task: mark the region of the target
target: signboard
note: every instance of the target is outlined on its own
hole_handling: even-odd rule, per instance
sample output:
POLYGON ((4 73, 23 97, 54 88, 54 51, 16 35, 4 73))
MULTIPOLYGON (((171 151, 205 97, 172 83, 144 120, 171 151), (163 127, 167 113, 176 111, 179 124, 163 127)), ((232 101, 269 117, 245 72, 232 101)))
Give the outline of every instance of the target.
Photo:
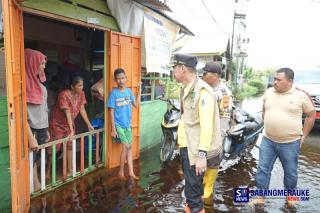
POLYGON ((172 48, 176 38, 179 28, 176 24, 173 23, 156 13, 145 9, 144 18, 144 42, 145 48, 146 66, 147 72, 154 72, 168 74, 171 72, 167 67, 167 65, 170 61, 172 48))

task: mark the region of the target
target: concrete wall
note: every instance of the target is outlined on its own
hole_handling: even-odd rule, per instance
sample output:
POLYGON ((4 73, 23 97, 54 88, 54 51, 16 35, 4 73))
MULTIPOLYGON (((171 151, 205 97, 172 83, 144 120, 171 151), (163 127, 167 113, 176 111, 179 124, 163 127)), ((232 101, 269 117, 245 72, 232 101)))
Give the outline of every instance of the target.
POLYGON ((161 123, 163 116, 167 108, 167 106, 165 102, 160 101, 156 100, 157 101, 153 101, 143 102, 141 103, 140 122, 141 120, 140 126, 141 124, 140 132, 141 136, 140 141, 140 151, 143 151, 159 143, 160 143, 161 137, 162 136, 161 123))

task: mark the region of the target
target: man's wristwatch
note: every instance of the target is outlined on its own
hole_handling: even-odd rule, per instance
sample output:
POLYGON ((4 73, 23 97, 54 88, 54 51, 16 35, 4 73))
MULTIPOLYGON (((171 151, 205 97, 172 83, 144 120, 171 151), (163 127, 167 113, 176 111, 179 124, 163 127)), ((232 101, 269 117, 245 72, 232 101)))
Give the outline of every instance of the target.
POLYGON ((198 155, 199 158, 206 158, 207 154, 206 151, 199 150, 198 155))

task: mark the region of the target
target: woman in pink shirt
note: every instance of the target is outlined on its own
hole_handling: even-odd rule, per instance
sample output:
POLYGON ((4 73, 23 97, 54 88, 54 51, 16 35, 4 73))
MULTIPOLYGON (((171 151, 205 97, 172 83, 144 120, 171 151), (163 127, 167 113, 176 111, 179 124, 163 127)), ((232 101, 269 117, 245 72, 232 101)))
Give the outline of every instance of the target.
MULTIPOLYGON (((83 91, 83 79, 79 76, 73 76, 70 81, 70 88, 62 91, 59 93, 55 107, 53 108, 49 124, 50 131, 52 140, 55 140, 67 137, 72 137, 75 133, 75 120, 79 113, 82 117, 87 126, 89 131, 94 130, 88 118, 85 108, 86 100, 85 95, 83 91)), ((72 171, 72 144, 70 140, 67 144, 67 168, 68 176, 72 171)), ((61 144, 57 145, 57 150, 60 150, 61 144)))

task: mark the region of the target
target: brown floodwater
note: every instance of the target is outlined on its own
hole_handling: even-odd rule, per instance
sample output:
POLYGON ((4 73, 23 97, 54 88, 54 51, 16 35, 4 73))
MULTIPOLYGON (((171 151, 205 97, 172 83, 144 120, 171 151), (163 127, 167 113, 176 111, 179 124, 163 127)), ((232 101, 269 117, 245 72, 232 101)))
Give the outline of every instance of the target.
MULTIPOLYGON (((157 146, 141 154, 141 158, 134 162, 135 171, 139 171, 140 181, 134 181, 130 179, 122 182, 117 179, 117 169, 109 170, 101 169, 64 186, 52 192, 36 198, 31 201, 31 205, 30 212, 105 212, 116 213, 129 212, 133 213, 144 212, 184 212, 184 207, 185 203, 183 194, 184 184, 183 174, 181 168, 178 156, 166 166, 161 166, 159 159, 159 147, 157 146)), ((320 125, 317 125, 313 130, 310 136, 302 148, 299 160, 298 175, 299 173, 298 188, 310 190, 310 197, 309 201, 299 201, 295 207, 291 208, 287 206, 284 198, 274 199, 268 199, 264 206, 252 207, 245 203, 234 203, 233 198, 233 191, 235 187, 251 187, 255 186, 255 175, 257 170, 258 158, 258 148, 254 147, 252 151, 243 157, 232 161, 226 162, 220 171, 216 182, 215 193, 212 205, 206 207, 206 212, 320 212, 320 125)), ((277 159, 273 170, 269 188, 276 189, 283 189, 283 172, 281 164, 277 159)))

